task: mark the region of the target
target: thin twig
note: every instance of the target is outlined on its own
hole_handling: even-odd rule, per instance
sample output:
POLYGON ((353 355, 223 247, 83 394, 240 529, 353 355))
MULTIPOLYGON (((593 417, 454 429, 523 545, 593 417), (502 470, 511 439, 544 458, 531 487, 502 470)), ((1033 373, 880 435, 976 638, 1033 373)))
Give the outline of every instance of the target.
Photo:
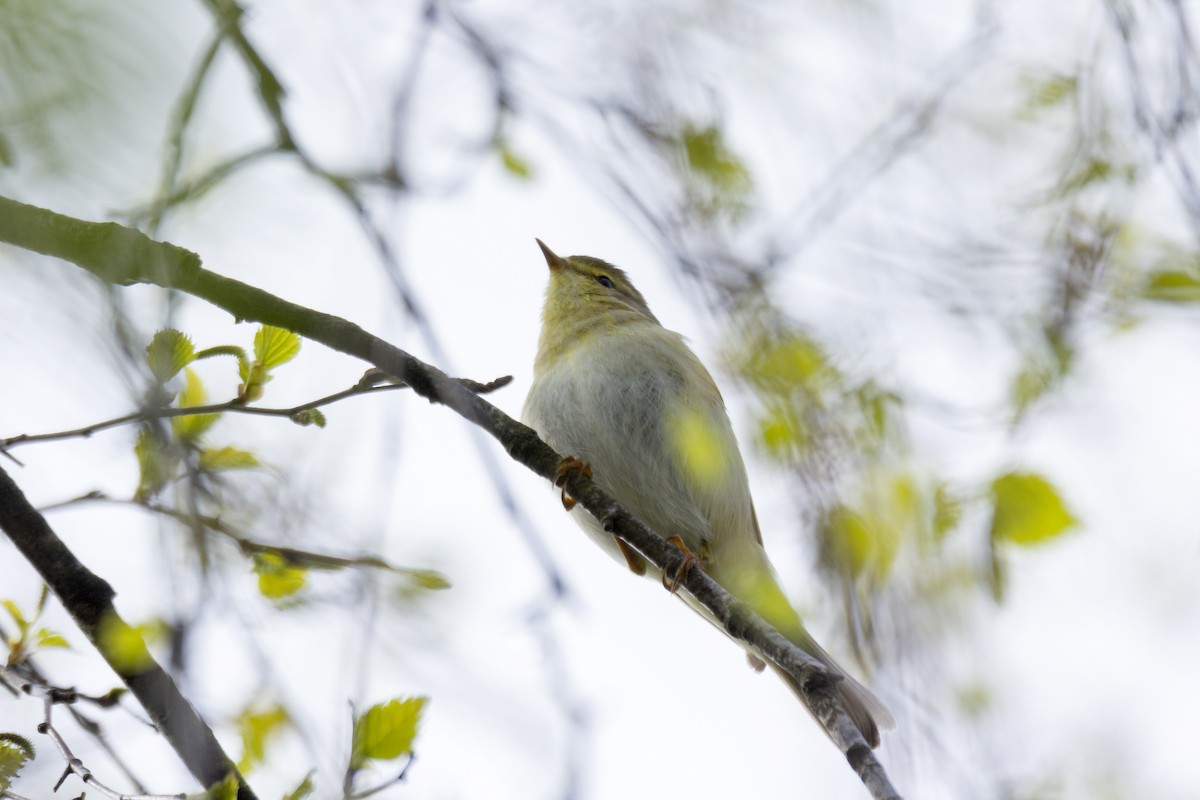
MULTIPOLYGON (((350 397, 378 392, 407 388, 403 383, 378 384, 365 382, 365 375, 363 380, 349 388, 315 400, 289 408, 266 408, 246 405, 238 398, 221 403, 196 406, 180 407, 167 406, 142 410, 75 429, 39 434, 21 434, 0 440, 0 453, 18 445, 72 438, 88 438, 97 432, 127 424, 162 419, 227 412, 253 415, 283 417, 293 419, 303 412, 325 406, 350 397)), ((512 376, 505 376, 486 383, 481 383, 468 379, 459 379, 463 386, 476 393, 488 393, 504 386, 512 381, 512 376)))

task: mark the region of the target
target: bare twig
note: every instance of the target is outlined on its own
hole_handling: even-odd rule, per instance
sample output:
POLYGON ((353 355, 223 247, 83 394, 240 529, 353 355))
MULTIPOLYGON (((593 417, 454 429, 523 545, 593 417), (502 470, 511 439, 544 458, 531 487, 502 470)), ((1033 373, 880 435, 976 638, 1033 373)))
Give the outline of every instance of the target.
MULTIPOLYGON (((97 432, 123 425, 161 419, 227 412, 253 415, 283 417, 295 420, 301 413, 331 404, 350 397, 385 391, 407 388, 403 383, 376 384, 365 377, 352 387, 312 401, 289 408, 265 408, 246 405, 239 397, 222 403, 184 407, 162 407, 147 409, 74 429, 40 434, 21 434, 0 440, 0 452, 24 444, 73 438, 88 438, 97 432)), ((459 379, 463 386, 476 393, 488 393, 504 386, 512 381, 512 376, 505 376, 486 383, 481 383, 468 379, 459 379)))

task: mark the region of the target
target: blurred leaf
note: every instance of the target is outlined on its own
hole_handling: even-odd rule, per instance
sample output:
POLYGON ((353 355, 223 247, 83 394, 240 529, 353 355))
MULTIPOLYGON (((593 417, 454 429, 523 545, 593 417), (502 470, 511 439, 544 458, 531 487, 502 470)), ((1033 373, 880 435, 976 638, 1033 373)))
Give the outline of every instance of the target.
POLYGON ((153 375, 160 384, 164 384, 195 359, 194 345, 187 336, 175 329, 164 329, 155 333, 146 350, 147 361, 153 375))
POLYGON ((7 732, 0 732, 0 792, 8 790, 26 763, 34 758, 36 754, 34 746, 28 739, 15 733, 7 732))
POLYGON ((1003 475, 992 481, 991 492, 994 507, 990 537, 996 542, 1009 542, 1024 546, 1039 544, 1057 537, 1077 524, 1052 484, 1040 475, 1014 472, 1003 475))
POLYGON ((236 777, 232 774, 226 776, 223 780, 209 787, 206 791, 204 796, 209 800, 237 800, 238 790, 239 785, 236 777))
POLYGON ((686 406, 678 406, 668 416, 668 434, 676 461, 699 487, 715 488, 727 473, 733 443, 724 433, 720 422, 714 420, 706 411, 686 406))
POLYGON ((282 800, 304 800, 310 796, 314 789, 312 781, 312 773, 311 771, 294 790, 282 798, 282 800))
POLYGON ((199 468, 203 471, 212 472, 228 470, 256 468, 262 466, 254 454, 245 450, 229 446, 219 448, 202 450, 199 456, 199 468))
POLYGON ((683 129, 681 141, 688 168, 723 193, 740 198, 751 190, 752 184, 749 172, 742 162, 726 145, 722 130, 715 126, 699 128, 689 125, 683 129))
POLYGON ((139 484, 134 496, 136 500, 143 501, 157 494, 171 477, 172 462, 159 444, 150 427, 144 425, 139 432, 134 449, 139 467, 139 484))
POLYGON ((366 760, 392 760, 412 751, 412 744, 415 738, 427 697, 397 698, 373 706, 355 721, 351 762, 354 767, 361 767, 366 760))
POLYGON ((934 507, 932 523, 932 531, 936 539, 941 539, 954 528, 958 525, 962 515, 962 502, 951 494, 946 484, 939 484, 934 488, 933 499, 934 507))
POLYGON ((299 351, 301 343, 300 337, 294 333, 285 329, 267 325, 263 325, 257 332, 254 339, 254 352, 256 362, 268 370, 283 364, 295 357, 299 351))
POLYGON ((768 453, 776 457, 786 457, 793 456, 804 449, 808 441, 805 429, 789 404, 776 403, 758 420, 759 438, 768 453))
POLYGON ((115 613, 108 613, 101 620, 97 628, 97 646, 103 656, 118 674, 126 676, 142 672, 154 662, 139 628, 131 627, 115 613))
POLYGON ((34 642, 36 647, 41 648, 70 648, 69 642, 59 633, 49 629, 42 628, 37 631, 34 642))
POLYGON ((297 424, 303 426, 314 425, 319 428, 325 428, 326 424, 326 418, 323 412, 316 408, 301 410, 291 415, 290 419, 297 424))
MULTIPOLYGON (((170 419, 173 429, 180 440, 190 444, 195 443, 220 419, 220 414, 213 413, 174 417, 170 419)), ((188 367, 185 371, 185 387, 178 398, 179 408, 186 408, 202 406, 207 402, 207 394, 200 377, 188 367)))
POLYGON ((10 599, 6 599, 2 601, 3 606, 18 628, 18 634, 23 637, 30 627, 30 622, 26 618, 23 612, 15 602, 10 599))
POLYGON ((244 710, 235 721, 242 741, 242 756, 238 763, 238 770, 244 773, 248 772, 263 761, 267 740, 291 722, 283 707, 277 705, 266 710, 258 711, 244 710))
POLYGON ((254 556, 254 571, 258 577, 258 587, 261 594, 266 598, 277 601, 290 598, 304 588, 307 578, 307 570, 293 566, 282 557, 273 553, 259 553, 254 556))
POLYGON ((1043 76, 1026 75, 1023 80, 1026 99, 1025 107, 1020 116, 1030 118, 1037 112, 1057 105, 1076 96, 1078 88, 1077 76, 1058 73, 1043 76))
POLYGON ((533 170, 529 163, 512 149, 510 143, 504 137, 498 137, 494 143, 494 147, 499 155, 504 169, 511 175, 522 180, 530 180, 533 176, 533 170))
POLYGON ((1200 276, 1195 273, 1182 270, 1165 270, 1151 273, 1145 283, 1142 294, 1146 299, 1174 303, 1200 303, 1200 276))
POLYGON ((444 575, 432 570, 408 570, 406 573, 414 585, 422 589, 429 590, 443 590, 451 588, 452 584, 444 575))

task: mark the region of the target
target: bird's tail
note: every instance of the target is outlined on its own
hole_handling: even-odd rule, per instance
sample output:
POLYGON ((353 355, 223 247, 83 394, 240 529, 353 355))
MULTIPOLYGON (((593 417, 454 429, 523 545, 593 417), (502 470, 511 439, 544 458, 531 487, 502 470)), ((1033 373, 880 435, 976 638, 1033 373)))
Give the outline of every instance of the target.
MULTIPOLYGON (((895 729, 895 721, 890 711, 872 692, 843 670, 819 644, 802 628, 798 631, 785 631, 786 635, 799 647, 822 663, 836 681, 836 688, 845 710, 857 727, 870 747, 875 748, 881 743, 881 730, 895 729)), ((779 667, 772 665, 779 676, 804 704, 806 709, 813 713, 807 704, 798 681, 779 667)))

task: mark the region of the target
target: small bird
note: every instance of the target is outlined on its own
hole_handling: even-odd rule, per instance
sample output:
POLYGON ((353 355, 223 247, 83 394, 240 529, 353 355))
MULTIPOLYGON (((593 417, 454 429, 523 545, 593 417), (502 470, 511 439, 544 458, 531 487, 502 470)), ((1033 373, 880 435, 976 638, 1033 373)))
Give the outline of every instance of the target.
MULTIPOLYGON (((555 451, 566 455, 558 477, 571 470, 585 471, 597 485, 648 526, 680 547, 688 563, 696 565, 731 594, 747 603, 782 634, 840 678, 836 684, 846 711, 872 748, 880 743, 880 729, 894 728, 894 718, 880 700, 848 674, 810 636, 779 585, 763 545, 745 468, 721 394, 710 374, 678 333, 663 328, 625 272, 602 260, 584 256, 559 257, 538 239, 550 272, 532 384, 521 417, 555 451)), ((574 519, 605 551, 637 573, 667 581, 639 552, 601 526, 585 509, 575 508, 574 519)), ((698 612, 716 624, 708 611, 684 593, 682 597, 698 612)), ((751 665, 761 670, 767 659, 747 648, 751 665)), ((804 699, 792 677, 776 670, 800 698, 804 699)), ((678 588, 678 574, 668 588, 678 588)))

